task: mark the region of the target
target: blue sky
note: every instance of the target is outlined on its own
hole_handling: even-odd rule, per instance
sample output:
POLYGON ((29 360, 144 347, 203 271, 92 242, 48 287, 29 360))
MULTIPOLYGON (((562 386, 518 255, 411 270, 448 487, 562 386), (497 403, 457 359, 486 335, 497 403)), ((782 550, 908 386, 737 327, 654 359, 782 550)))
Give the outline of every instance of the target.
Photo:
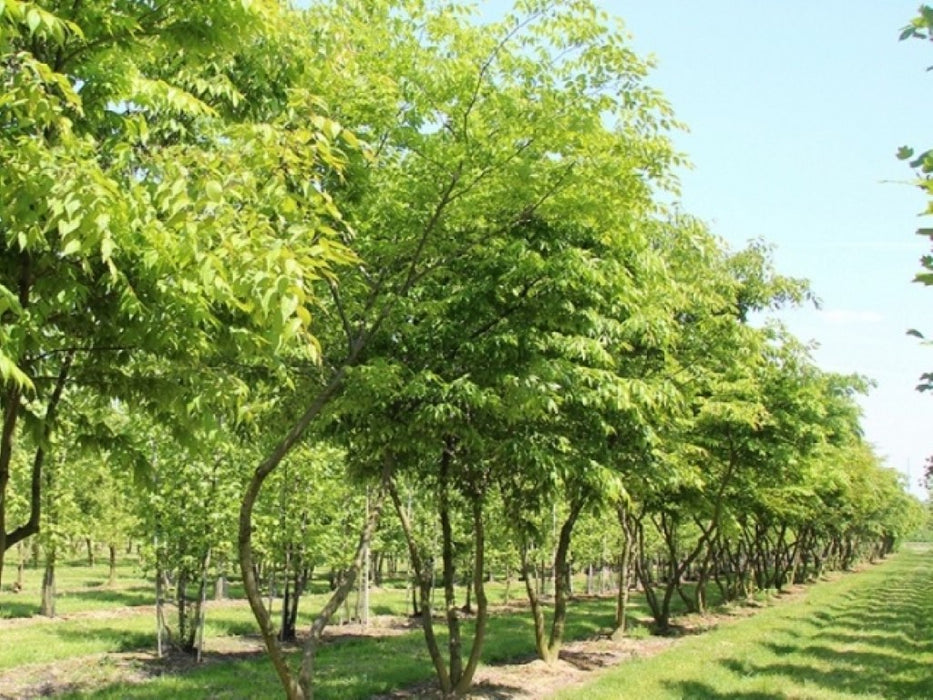
POLYGON ((640 55, 652 54, 659 64, 649 82, 663 92, 691 131, 674 138, 695 166, 682 174, 682 208, 708 222, 712 230, 737 247, 759 236, 775 245, 779 271, 808 278, 824 307, 779 313, 798 338, 817 341, 816 361, 827 370, 866 374, 878 385, 863 402, 865 435, 890 465, 910 474, 914 493, 923 493, 916 483, 927 455, 933 454, 933 397, 913 391, 920 373, 933 369, 933 349, 904 334, 912 326, 933 334, 933 290, 910 282, 927 247, 914 231, 926 222, 916 215, 926 206, 922 193, 907 184, 911 171, 894 157, 898 146, 933 147, 933 75, 924 71, 933 61, 933 45, 918 41, 898 42, 898 32, 916 12, 917 2, 866 0, 766 3, 749 0, 603 0, 603 7, 624 20, 640 55))
MULTIPOLYGON (((808 278, 823 307, 782 311, 778 315, 801 340, 816 342, 815 361, 826 370, 867 375, 878 385, 863 401, 865 435, 888 464, 908 474, 913 492, 925 495, 918 483, 926 457, 933 454, 933 396, 914 391, 920 373, 933 369, 933 347, 923 347, 905 331, 913 326, 933 335, 933 290, 911 282, 927 245, 913 232, 925 222, 917 214, 927 205, 920 191, 909 185, 910 169, 894 157, 899 146, 932 147, 933 76, 924 70, 933 63, 933 45, 919 41, 898 42, 899 31, 917 13, 917 0, 790 0, 768 3, 752 0, 597 0, 608 12, 624 20, 638 54, 654 56, 658 65, 648 82, 664 93, 690 132, 674 135, 677 146, 688 156, 694 167, 681 173, 683 209, 705 220, 713 231, 737 248, 758 237, 774 245, 777 268, 784 274, 808 278)), ((490 0, 479 5, 484 16, 500 16, 512 3, 490 0)))

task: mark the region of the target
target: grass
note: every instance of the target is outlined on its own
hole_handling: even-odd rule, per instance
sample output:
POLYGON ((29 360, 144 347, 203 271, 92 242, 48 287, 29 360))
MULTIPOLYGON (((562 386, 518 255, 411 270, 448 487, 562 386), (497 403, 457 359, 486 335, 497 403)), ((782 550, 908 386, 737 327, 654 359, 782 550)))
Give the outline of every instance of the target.
MULTIPOLYGON (((318 679, 315 690, 316 697, 334 700, 366 698, 432 680, 434 673, 419 629, 401 636, 378 638, 359 638, 330 643, 321 648, 317 657, 318 679)), ((141 685, 117 685, 91 693, 64 696, 70 698, 164 700, 172 698, 280 698, 281 692, 268 660, 261 657, 222 664, 204 666, 182 676, 161 676, 141 685)), ((532 625, 529 614, 510 613, 491 617, 482 659, 487 664, 529 659, 534 656, 532 625)), ((609 599, 594 599, 576 604, 567 630, 569 639, 588 637, 607 630, 612 621, 613 605, 609 599)), ((472 635, 471 625, 466 623, 464 632, 472 635)), ((444 633, 439 633, 441 644, 445 641, 444 633)), ((292 664, 299 663, 296 654, 292 664)))
MULTIPOLYGON (((656 656, 627 663, 600 675, 589 685, 557 696, 567 698, 730 698, 734 700, 775 700, 779 698, 933 698, 933 678, 928 672, 933 659, 933 587, 933 548, 907 550, 881 565, 814 586, 800 598, 764 609, 754 617, 733 621, 705 634, 682 637, 672 648, 656 656)), ((346 638, 326 644, 318 654, 318 698, 364 698, 433 680, 433 673, 419 629, 399 636, 376 638, 346 638)), ((31 622, 4 628, 0 672, 28 663, 47 662, 94 653, 154 648, 154 621, 151 614, 124 614, 119 617, 78 617, 39 624, 31 622)), ((158 660, 139 661, 150 680, 140 684, 118 684, 68 698, 276 698, 282 695, 269 662, 262 655, 240 654, 175 675, 158 660)), ((486 665, 534 658, 532 627, 528 612, 501 613, 492 616, 482 659, 486 665)), ((574 601, 568 621, 567 639, 589 638, 606 632, 611 627, 614 603, 610 597, 574 601)), ((116 592, 89 585, 65 596, 77 607, 120 606, 124 596, 144 595, 137 575, 129 564, 116 592)), ((208 606, 207 638, 255 633, 255 623, 245 605, 208 606)), ((405 614, 408 605, 404 588, 386 588, 373 592, 374 614, 405 614)), ((306 629, 312 612, 326 599, 322 591, 303 600, 300 628, 306 629)), ((68 571, 63 579, 88 583, 97 579, 85 565, 82 571, 68 571)), ((632 618, 648 616, 643 599, 634 597, 632 618)), ((502 599, 501 583, 490 586, 493 603, 502 599)), ((645 628, 635 628, 632 636, 642 636, 645 628)))
POLYGON ((933 587, 931 583, 933 549, 913 546, 882 565, 812 587, 802 599, 766 609, 756 616, 725 625, 704 635, 686 638, 662 654, 616 667, 586 686, 561 694, 556 698, 697 698, 747 700, 870 698, 933 698, 933 587))
MULTIPOLYGON (((109 566, 105 560, 98 560, 94 567, 89 567, 84 559, 64 562, 56 568, 56 614, 61 615, 126 606, 134 606, 152 604, 154 596, 153 583, 143 578, 135 560, 128 558, 120 561, 117 567, 115 586, 108 586, 109 566)), ((0 618, 29 617, 38 614, 43 568, 27 566, 24 571, 23 590, 15 594, 9 589, 16 577, 16 557, 8 552, 3 574, 3 589, 0 593, 0 618)))

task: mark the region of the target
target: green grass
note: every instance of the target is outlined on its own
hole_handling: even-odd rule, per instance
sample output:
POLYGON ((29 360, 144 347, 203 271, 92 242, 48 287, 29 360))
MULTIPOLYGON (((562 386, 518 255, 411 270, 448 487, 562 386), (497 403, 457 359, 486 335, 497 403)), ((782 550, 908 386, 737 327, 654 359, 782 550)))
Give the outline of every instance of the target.
MULTIPOLYGON (((768 700, 782 698, 933 698, 933 624, 932 548, 902 552, 884 564, 811 587, 802 598, 764 609, 754 617, 731 621, 710 632, 683 638, 663 654, 622 665, 601 675, 585 688, 575 687, 559 698, 731 698, 737 700, 768 700)), ((326 644, 318 654, 318 698, 364 698, 434 680, 420 630, 399 636, 379 638, 346 638, 326 644)), ((46 662, 100 652, 154 648, 154 621, 150 613, 117 617, 79 617, 74 619, 16 625, 3 630, 4 650, 0 655, 0 672, 27 663, 46 662)), ((141 670, 152 678, 141 684, 118 684, 69 698, 276 698, 282 695, 270 664, 262 654, 240 654, 175 675, 158 660, 140 661, 141 670)), ((482 659, 486 665, 534 659, 532 625, 528 612, 492 616, 482 659)), ((568 622, 567 639, 589 638, 609 631, 615 604, 610 597, 573 601, 568 622)), ((255 633, 255 621, 243 604, 208 607, 207 638, 255 633)), ((121 605, 119 595, 137 595, 131 567, 126 568, 125 587, 112 592, 93 587, 73 593, 75 606, 121 605)), ((405 589, 389 587, 373 592, 373 614, 405 614, 408 605, 405 589)), ((306 629, 312 613, 325 602, 324 592, 303 599, 300 629, 306 629)), ((633 598, 632 619, 648 617, 643 599, 633 598)), ((66 572, 67 581, 93 581, 86 569, 66 572)), ((501 601, 502 583, 490 585, 492 602, 501 601)), ((473 631, 466 621, 465 638, 473 631)))
MULTIPOLYGON (((64 562, 56 568, 56 614, 61 615, 126 606, 134 606, 152 604, 154 600, 154 588, 152 582, 143 578, 135 559, 123 559, 118 563, 114 587, 108 587, 109 566, 105 560, 99 559, 94 567, 89 567, 84 559, 64 562)), ((3 588, 0 592, 0 618, 29 617, 37 614, 40 606, 42 567, 27 567, 24 572, 22 592, 13 593, 10 588, 16 577, 15 554, 8 553, 3 575, 3 588)))
POLYGON ((810 588, 803 599, 768 608, 752 618, 729 623, 706 634, 683 639, 664 653, 617 667, 586 686, 559 694, 557 698, 728 698, 738 700, 869 698, 933 698, 933 550, 914 546, 881 565, 810 588))
MULTIPOLYGON (((400 636, 380 638, 357 638, 329 643, 322 647, 317 657, 318 677, 315 694, 324 700, 335 700, 367 698, 375 694, 386 693, 433 679, 433 672, 420 629, 400 636)), ((280 698, 281 692, 269 662, 263 656, 227 663, 200 667, 182 676, 160 676, 142 685, 121 684, 90 693, 64 696, 70 698, 164 700, 172 698, 280 698)), ((532 623, 528 614, 492 615, 482 657, 486 664, 534 658, 532 623)), ((613 602, 608 599, 594 599, 575 604, 567 632, 570 639, 588 637, 607 630, 613 620, 613 602)), ((437 628, 442 645, 446 641, 439 622, 437 628)), ((472 626, 468 621, 463 632, 472 636, 472 626)), ((297 654, 292 661, 297 666, 297 654)))

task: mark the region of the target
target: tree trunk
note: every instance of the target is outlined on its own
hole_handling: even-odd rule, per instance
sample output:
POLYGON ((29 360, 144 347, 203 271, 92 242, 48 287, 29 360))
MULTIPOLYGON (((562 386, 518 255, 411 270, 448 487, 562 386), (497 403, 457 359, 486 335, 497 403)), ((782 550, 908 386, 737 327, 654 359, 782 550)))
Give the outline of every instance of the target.
POLYGON ((570 514, 561 527, 554 563, 554 609, 550 634, 548 642, 548 649, 547 658, 542 659, 551 664, 558 659, 565 629, 569 594, 571 589, 571 571, 569 558, 572 530, 584 504, 582 500, 571 506, 570 514))
POLYGON ((310 403, 303 414, 269 455, 256 467, 241 501, 238 523, 238 555, 244 589, 251 609, 258 625, 270 659, 283 687, 288 700, 304 700, 304 695, 297 680, 290 671, 287 660, 278 640, 269 614, 265 608, 256 572, 252 546, 253 522, 253 510, 265 481, 300 439, 309 425, 321 412, 341 385, 348 367, 354 363, 369 335, 362 331, 351 343, 350 353, 347 358, 331 376, 326 384, 310 403))
POLYGON ((282 621, 279 636, 279 641, 294 641, 297 637, 297 617, 299 609, 300 598, 306 588, 309 576, 309 570, 299 558, 297 563, 293 562, 291 569, 291 576, 285 582, 282 610, 282 621))
MULTIPOLYGON (((15 430, 21 408, 21 393, 18 387, 12 386, 5 395, 3 405, 3 424, 0 430, 0 587, 2 587, 2 574, 7 550, 26 538, 39 532, 41 513, 42 471, 46 453, 46 446, 49 442, 59 403, 61 399, 74 357, 75 351, 71 350, 64 355, 53 391, 47 403, 39 445, 34 452, 30 481, 30 510, 27 522, 7 532, 6 508, 8 500, 7 496, 13 452, 15 430)), ((32 283, 28 268, 28 255, 24 254, 24 269, 20 292, 21 302, 24 309, 28 304, 28 290, 32 283)))
POLYGON ((108 545, 109 558, 108 579, 108 587, 114 587, 116 579, 116 545, 112 543, 108 545))
POLYGON ((624 636, 629 598, 631 578, 632 560, 636 542, 631 513, 626 505, 620 503, 617 507, 617 513, 623 536, 622 549, 619 559, 619 573, 615 617, 615 629, 611 637, 616 640, 624 636))
MULTIPOLYGON (((438 500, 438 511, 441 524, 442 550, 442 582, 444 590, 445 614, 448 631, 448 657, 450 682, 452 686, 458 684, 462 675, 462 648, 461 631, 455 597, 455 580, 456 572, 453 548, 453 536, 451 524, 450 499, 450 473, 453 446, 448 438, 441 456, 440 477, 438 500)), ((444 688, 445 693, 452 690, 444 688)))
MULTIPOLYGON (((359 602, 360 612, 358 616, 362 626, 366 627, 369 625, 370 609, 370 557, 369 538, 364 543, 364 550, 362 553, 362 572, 359 578, 360 582, 360 587, 359 602)), ((368 522, 370 518, 370 497, 368 489, 367 490, 365 505, 365 515, 364 522, 368 522)))
POLYGON ((394 485, 390 481, 388 488, 397 514, 400 520, 409 550, 410 561, 419 587, 422 626, 428 651, 442 690, 446 694, 451 692, 452 688, 449 675, 434 631, 430 603, 430 599, 433 574, 427 567, 427 563, 422 556, 415 538, 411 524, 406 512, 403 508, 394 485))
POLYGON ((548 650, 545 621, 542 603, 539 594, 539 585, 537 571, 537 564, 531 559, 528 545, 522 545, 522 556, 523 576, 532 616, 536 650, 540 658, 548 662, 548 650))
POLYGON ((475 491, 472 495, 473 528, 474 542, 473 582, 476 601, 476 612, 474 636, 470 655, 461 676, 454 689, 454 695, 459 696, 465 696, 471 688, 474 675, 479 662, 484 641, 488 616, 488 602, 485 590, 484 572, 485 568, 485 530, 483 518, 483 494, 475 491))
POLYGON ((18 556, 16 580, 14 584, 14 592, 19 592, 23 590, 24 582, 25 558, 25 549, 24 542, 17 543, 17 550, 18 556))
POLYGON ((56 555, 56 546, 53 542, 48 545, 46 552, 46 563, 42 581, 41 596, 40 615, 47 617, 55 617, 55 577, 56 555))
POLYGON ((201 663, 203 657, 204 631, 206 615, 206 600, 208 571, 210 566, 211 550, 209 547, 202 562, 197 608, 197 648, 196 659, 197 663, 201 663))

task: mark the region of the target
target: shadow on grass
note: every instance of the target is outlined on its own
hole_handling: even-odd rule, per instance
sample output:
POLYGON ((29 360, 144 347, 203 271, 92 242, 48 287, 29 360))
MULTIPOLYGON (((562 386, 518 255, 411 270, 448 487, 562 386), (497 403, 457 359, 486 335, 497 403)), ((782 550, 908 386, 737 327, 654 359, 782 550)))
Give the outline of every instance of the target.
MULTIPOLYGON (((933 602, 928 589, 930 582, 919 575, 891 579, 877 578, 871 586, 859 586, 827 609, 815 612, 807 625, 796 630, 777 628, 768 641, 762 641, 755 645, 768 658, 778 657, 772 662, 749 661, 744 655, 723 659, 720 664, 736 675, 757 677, 764 676, 790 680, 810 687, 856 695, 875 694, 886 697, 909 698, 933 698, 933 675, 929 671, 929 656, 933 651, 933 627, 928 623, 933 615, 933 602)), ((673 685, 686 697, 759 697, 755 696, 716 695, 710 688, 694 688, 692 681, 673 685)))
POLYGON ((0 601, 0 620, 12 618, 28 618, 38 613, 38 607, 35 602, 28 602, 7 599, 0 601))
POLYGON ((683 698, 687 698, 699 700, 703 699, 716 700, 783 700, 787 697, 783 694, 777 694, 758 692, 725 692, 717 691, 713 686, 697 681, 684 681, 676 683, 668 684, 683 698))
POLYGON ((111 627, 76 628, 65 626, 53 626, 50 630, 51 634, 64 641, 77 643, 86 642, 93 639, 102 641, 109 652, 124 652, 155 648, 155 633, 151 632, 128 631, 127 629, 115 626, 111 627))
MULTIPOLYGON (((137 665, 139 684, 120 683, 95 691, 63 696, 67 698, 92 698, 96 700, 131 698, 146 700, 185 698, 278 698, 282 696, 281 687, 271 665, 263 652, 207 653, 204 664, 197 665, 189 656, 174 654, 165 660, 143 659, 137 665)), ((324 699, 364 698, 423 683, 426 690, 430 690, 433 676, 420 634, 409 634, 396 637, 347 639, 322 646, 317 654, 315 696, 324 699)), ((290 660, 294 669, 300 662, 300 652, 293 646, 290 660)))
POLYGON ((113 589, 103 588, 74 592, 65 592, 58 598, 95 604, 94 607, 102 607, 102 604, 115 606, 134 607, 154 604, 154 598, 153 591, 147 587, 137 587, 133 588, 113 589))
MULTIPOLYGON (((381 696, 413 688, 428 694, 435 688, 433 669, 425 647, 420 625, 415 620, 415 627, 405 634, 381 637, 347 634, 331 640, 319 648, 316 661, 317 677, 314 696, 325 699, 345 699, 381 696)), ((208 663, 198 666, 183 659, 181 663, 163 663, 154 659, 140 662, 140 679, 145 682, 137 685, 119 684, 81 695, 66 696, 100 699, 125 698, 148 700, 175 698, 279 698, 282 693, 271 665, 262 653, 208 654, 208 663)), ((485 664, 533 660, 535 656, 532 621, 529 613, 494 615, 490 618, 482 657, 485 664)), ((591 638, 607 633, 613 621, 612 600, 576 603, 568 622, 567 639, 591 638)), ((116 629, 105 629, 94 633, 106 635, 115 648, 152 648, 152 634, 143 634, 125 642, 126 633, 116 629)), ((476 686, 473 697, 495 700, 513 697, 521 689, 494 684, 476 686)), ((474 619, 464 618, 463 629, 466 655, 472 638, 474 619)), ((212 630, 223 628, 235 632, 240 623, 215 620, 212 630)), ((438 640, 444 649, 447 641, 442 622, 438 619, 438 640)), ((298 667, 300 651, 292 646, 292 666, 298 667)))

